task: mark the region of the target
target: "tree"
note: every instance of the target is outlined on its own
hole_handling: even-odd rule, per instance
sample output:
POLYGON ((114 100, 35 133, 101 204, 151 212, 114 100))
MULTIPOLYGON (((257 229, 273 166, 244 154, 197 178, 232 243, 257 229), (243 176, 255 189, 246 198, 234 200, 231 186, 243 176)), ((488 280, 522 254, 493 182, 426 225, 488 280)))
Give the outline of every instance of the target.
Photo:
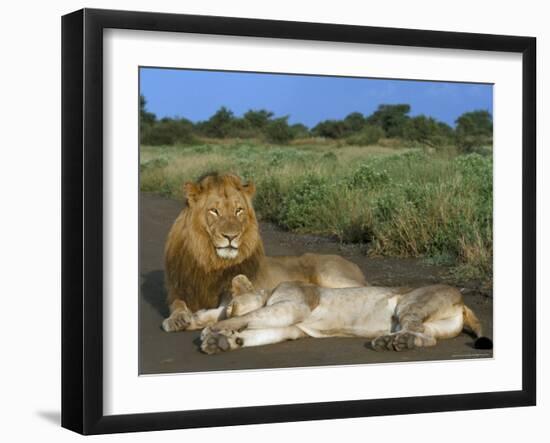
POLYGON ((437 124, 439 128, 439 132, 441 135, 450 139, 454 136, 454 131, 452 127, 445 123, 438 121, 437 124))
POLYGON ((493 130, 493 124, 491 114, 485 110, 476 110, 478 111, 469 112, 462 114, 456 121, 456 129, 457 135, 486 136, 492 136, 493 130))
POLYGON ((317 136, 335 139, 345 138, 354 133, 360 132, 366 126, 366 121, 363 115, 357 111, 349 114, 342 120, 326 120, 319 123, 312 129, 312 133, 317 136))
POLYGON ((234 119, 234 115, 232 111, 223 106, 210 118, 210 119, 201 126, 205 133, 210 136, 218 138, 223 138, 228 136, 230 132, 232 123, 234 119))
POLYGON ((358 112, 352 112, 345 117, 344 122, 349 132, 359 132, 366 124, 366 120, 364 116, 358 112))
POLYGON ((270 111, 263 109, 260 110, 250 110, 244 114, 243 119, 247 121, 252 128, 261 130, 265 128, 268 124, 270 120, 274 115, 274 113, 270 111))
POLYGON ((346 124, 341 120, 326 120, 319 123, 312 129, 312 133, 316 136, 330 138, 334 139, 338 139, 346 136, 348 131, 347 132, 346 124))
POLYGON ((193 123, 184 118, 180 119, 164 118, 159 121, 156 121, 154 124, 145 126, 141 132, 141 142, 146 145, 162 145, 189 144, 195 142, 195 138, 193 134, 193 123))
POLYGON ((288 142, 293 139, 294 135, 292 128, 288 124, 288 116, 284 116, 270 121, 268 125, 265 129, 265 133, 267 140, 273 143, 283 144, 288 142))
POLYGON ((291 125, 291 129, 293 134, 293 138, 304 138, 309 136, 310 134, 308 127, 303 124, 299 123, 298 123, 291 125))
POLYGON ((429 146, 437 145, 437 139, 440 134, 440 128, 437 121, 431 117, 427 117, 423 115, 417 116, 409 119, 403 133, 404 137, 409 140, 425 144, 429 146))
POLYGON ((144 96, 140 94, 139 99, 139 116, 140 132, 144 127, 152 125, 156 122, 156 115, 153 113, 147 111, 146 108, 147 102, 144 96))
POLYGON ((351 145, 362 146, 366 146, 376 144, 380 139, 384 137, 384 132, 381 127, 373 125, 367 124, 360 131, 353 134, 347 138, 347 143, 351 145))
POLYGON ((487 111, 481 109, 476 111, 468 112, 461 115, 456 121, 456 141, 458 149, 464 152, 471 152, 484 146, 492 144, 493 124, 491 114, 487 111))
POLYGON ((380 126, 384 131, 387 137, 402 137, 404 133, 405 127, 409 118, 408 114, 410 111, 410 105, 406 104, 399 104, 393 105, 385 104, 381 104, 375 112, 366 119, 366 122, 373 125, 380 126))

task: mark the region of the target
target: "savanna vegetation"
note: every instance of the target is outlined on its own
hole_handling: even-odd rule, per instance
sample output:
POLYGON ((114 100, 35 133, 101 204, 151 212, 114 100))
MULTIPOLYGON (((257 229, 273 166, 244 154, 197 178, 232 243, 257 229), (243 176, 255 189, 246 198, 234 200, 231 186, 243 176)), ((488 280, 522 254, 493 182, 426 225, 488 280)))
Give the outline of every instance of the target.
POLYGON ((368 253, 373 255, 423 257, 433 262, 449 265, 457 281, 473 279, 490 286, 492 274, 492 118, 486 111, 469 112, 459 117, 454 128, 427 116, 409 117, 409 105, 382 105, 369 117, 354 111, 342 120, 327 120, 310 129, 300 124, 289 125, 288 117, 276 117, 267 110, 252 110, 239 117, 223 107, 207 121, 194 123, 184 119, 158 119, 146 110, 146 102, 142 100, 140 124, 141 136, 141 190, 182 199, 182 182, 194 179, 208 171, 232 172, 257 183, 255 207, 261 220, 273 222, 284 229, 334 237, 345 243, 368 244, 368 253))

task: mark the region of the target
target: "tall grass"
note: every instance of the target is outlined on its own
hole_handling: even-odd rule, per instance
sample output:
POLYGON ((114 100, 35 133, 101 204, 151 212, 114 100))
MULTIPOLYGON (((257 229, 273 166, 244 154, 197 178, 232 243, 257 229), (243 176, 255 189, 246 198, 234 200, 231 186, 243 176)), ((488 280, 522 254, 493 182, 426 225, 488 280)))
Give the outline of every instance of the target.
POLYGON ((257 188, 255 207, 259 217, 292 231, 331 236, 343 242, 370 243, 370 253, 376 255, 426 257, 437 262, 451 264, 457 279, 476 279, 488 284, 492 275, 492 157, 475 154, 457 156, 447 151, 429 154, 421 150, 387 148, 378 146, 360 147, 355 146, 305 145, 279 147, 263 146, 254 143, 239 142, 225 145, 206 144, 182 147, 143 147, 141 153, 141 189, 182 199, 182 182, 194 179, 208 170, 232 172, 255 181, 257 188))

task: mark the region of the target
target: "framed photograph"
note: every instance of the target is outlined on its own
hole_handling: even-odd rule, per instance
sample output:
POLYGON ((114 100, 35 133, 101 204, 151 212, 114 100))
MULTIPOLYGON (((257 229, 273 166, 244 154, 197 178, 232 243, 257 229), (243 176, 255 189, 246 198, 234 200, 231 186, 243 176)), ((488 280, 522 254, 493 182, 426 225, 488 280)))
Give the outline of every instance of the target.
POLYGON ((536 215, 535 145, 536 135, 536 38, 234 18, 84 9, 62 17, 62 285, 62 426, 83 434, 93 434, 536 405, 536 215))

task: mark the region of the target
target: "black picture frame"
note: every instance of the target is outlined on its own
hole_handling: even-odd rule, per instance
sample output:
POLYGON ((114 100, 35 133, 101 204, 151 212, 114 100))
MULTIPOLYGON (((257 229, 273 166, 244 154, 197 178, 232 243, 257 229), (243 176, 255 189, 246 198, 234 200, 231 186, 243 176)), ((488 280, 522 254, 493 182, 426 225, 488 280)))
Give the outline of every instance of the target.
POLYGON ((536 405, 536 38, 433 31, 189 15, 84 9, 63 16, 62 21, 62 426, 83 434, 95 434, 340 418, 525 406, 536 405), (103 201, 103 121, 103 31, 108 28, 324 41, 507 52, 522 54, 523 77, 522 118, 523 189, 522 282, 522 390, 513 391, 299 404, 120 415, 103 415, 103 339, 102 335, 103 201))

